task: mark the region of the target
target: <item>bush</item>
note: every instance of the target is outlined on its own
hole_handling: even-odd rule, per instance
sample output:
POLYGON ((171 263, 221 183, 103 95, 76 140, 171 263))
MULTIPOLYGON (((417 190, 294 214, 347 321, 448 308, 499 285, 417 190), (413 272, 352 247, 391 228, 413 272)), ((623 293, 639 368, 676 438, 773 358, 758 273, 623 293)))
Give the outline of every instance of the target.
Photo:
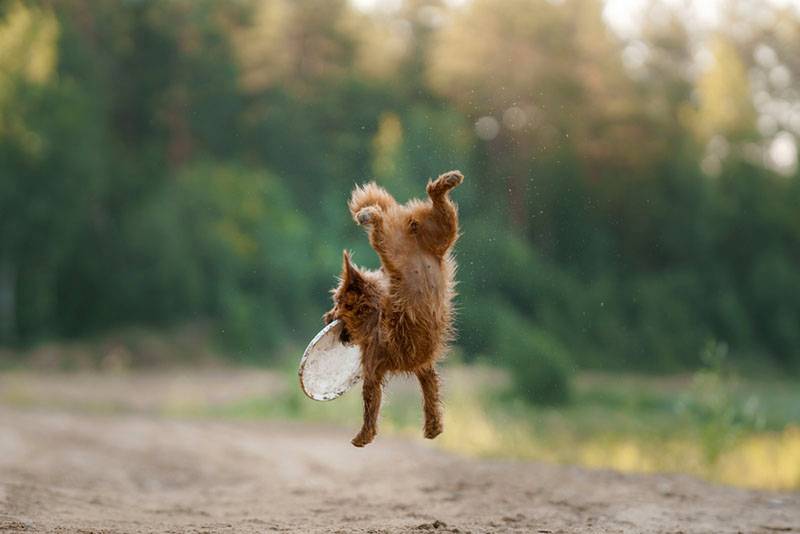
POLYGON ((503 362, 511 372, 513 385, 517 393, 527 401, 534 404, 547 405, 556 405, 568 402, 571 396, 571 385, 575 367, 568 352, 558 340, 543 330, 529 324, 514 313, 508 311, 498 314, 497 327, 497 335, 494 352, 499 362, 503 362))

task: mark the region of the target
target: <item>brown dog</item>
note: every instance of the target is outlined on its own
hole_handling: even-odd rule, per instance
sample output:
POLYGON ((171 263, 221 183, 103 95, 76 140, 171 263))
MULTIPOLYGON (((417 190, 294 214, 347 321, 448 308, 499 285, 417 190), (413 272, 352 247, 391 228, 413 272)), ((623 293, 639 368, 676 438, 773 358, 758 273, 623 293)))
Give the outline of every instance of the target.
POLYGON ((403 372, 417 374, 424 396, 425 438, 433 439, 443 431, 438 378, 434 363, 443 353, 453 333, 451 301, 454 295, 454 277, 456 266, 450 251, 458 236, 458 219, 456 207, 448 197, 448 192, 464 180, 460 171, 450 171, 427 183, 428 201, 412 200, 402 206, 385 190, 371 182, 352 191, 349 208, 356 222, 368 229, 370 243, 379 256, 382 266, 379 271, 360 269, 353 265, 346 250, 343 256, 343 269, 339 286, 334 291, 334 307, 322 317, 326 324, 337 318, 344 322, 342 341, 358 344, 362 354, 364 416, 362 429, 351 443, 359 448, 373 441, 376 434, 383 382, 389 373, 403 372))

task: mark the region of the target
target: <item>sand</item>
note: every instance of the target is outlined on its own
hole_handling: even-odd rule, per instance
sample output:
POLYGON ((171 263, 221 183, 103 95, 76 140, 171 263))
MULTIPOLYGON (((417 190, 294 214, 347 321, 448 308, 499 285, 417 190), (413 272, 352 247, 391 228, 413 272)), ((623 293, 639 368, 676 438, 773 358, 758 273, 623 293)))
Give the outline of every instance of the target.
MULTIPOLYGON (((800 494, 734 489, 678 475, 631 475, 538 463, 465 458, 441 452, 422 439, 405 439, 383 436, 363 450, 348 444, 353 430, 298 423, 171 418, 143 410, 103 412, 66 406, 0 402, 0 532, 144 533, 281 532, 314 533, 488 532, 551 533, 570 532, 703 533, 800 532, 800 494)), ((126 394, 146 391, 144 382, 126 394)), ((0 380, 0 388, 9 386, 9 379, 0 380)), ((124 397, 125 387, 114 391, 124 397)))

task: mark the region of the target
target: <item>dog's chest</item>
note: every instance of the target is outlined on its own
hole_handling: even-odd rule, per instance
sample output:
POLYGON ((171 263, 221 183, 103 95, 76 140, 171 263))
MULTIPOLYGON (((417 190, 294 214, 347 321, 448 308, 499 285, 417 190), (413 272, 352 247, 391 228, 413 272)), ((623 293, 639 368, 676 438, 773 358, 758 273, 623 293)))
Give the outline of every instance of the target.
POLYGON ((426 255, 419 255, 412 258, 409 262, 405 276, 406 287, 408 292, 417 297, 426 298, 430 298, 442 293, 445 283, 444 276, 440 262, 433 257, 426 255))

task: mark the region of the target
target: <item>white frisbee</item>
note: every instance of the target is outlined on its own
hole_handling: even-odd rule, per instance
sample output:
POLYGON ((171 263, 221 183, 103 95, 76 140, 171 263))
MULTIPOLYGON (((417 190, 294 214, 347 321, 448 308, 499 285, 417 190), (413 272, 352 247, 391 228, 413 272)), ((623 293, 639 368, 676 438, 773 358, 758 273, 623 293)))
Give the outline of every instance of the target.
POLYGON ((300 384, 303 391, 309 398, 319 401, 333 400, 343 394, 361 379, 361 352, 357 345, 345 345, 339 339, 344 324, 338 319, 331 322, 314 337, 306 349, 301 360, 299 370, 300 384))

